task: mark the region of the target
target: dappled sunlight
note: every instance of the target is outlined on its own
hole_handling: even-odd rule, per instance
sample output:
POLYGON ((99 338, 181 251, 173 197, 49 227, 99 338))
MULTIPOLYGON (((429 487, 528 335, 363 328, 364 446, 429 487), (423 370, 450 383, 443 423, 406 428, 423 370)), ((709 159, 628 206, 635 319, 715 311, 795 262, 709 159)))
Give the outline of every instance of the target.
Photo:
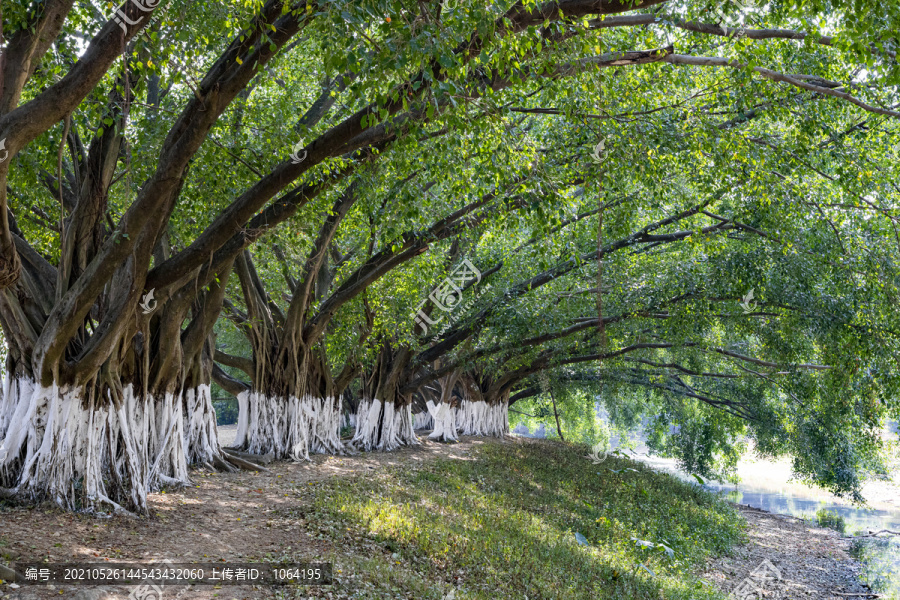
POLYGON ((654 479, 667 477, 647 471, 640 475, 653 492, 640 499, 645 508, 627 507, 631 501, 612 489, 628 485, 627 477, 594 477, 591 464, 574 449, 534 444, 488 446, 471 454, 477 461, 472 466, 449 459, 424 469, 396 471, 390 478, 379 480, 377 487, 367 486, 367 480, 322 482, 310 497, 315 499, 327 496, 327 501, 317 500, 319 514, 342 519, 343 526, 333 534, 348 545, 361 535, 370 540, 391 541, 406 555, 426 557, 437 571, 463 568, 470 591, 478 589, 479 573, 493 581, 540 581, 545 568, 567 569, 573 581, 558 590, 561 597, 603 597, 614 588, 635 598, 655 597, 650 591, 660 586, 670 598, 699 598, 708 596, 683 580, 679 570, 698 558, 697 548, 710 543, 696 533, 715 529, 737 535, 735 518, 727 519, 728 509, 705 496, 705 508, 695 505, 691 498, 704 496, 690 487, 673 482, 651 485, 654 479), (677 547, 678 559, 672 564, 663 555, 641 552, 629 539, 629 535, 659 537, 658 532, 644 531, 654 503, 667 506, 671 513, 658 524, 669 523, 672 517, 685 522, 686 530, 668 528, 667 541, 677 547), (590 547, 578 545, 572 530, 575 525, 589 539, 590 547), (648 578, 638 564, 644 564, 660 578, 648 578), (360 495, 347 493, 361 485, 368 491, 360 495), (679 502, 679 486, 690 495, 679 502), (598 490, 605 498, 595 500, 598 490), (711 516, 714 522, 700 524, 711 516), (717 509, 725 512, 715 519, 717 509))

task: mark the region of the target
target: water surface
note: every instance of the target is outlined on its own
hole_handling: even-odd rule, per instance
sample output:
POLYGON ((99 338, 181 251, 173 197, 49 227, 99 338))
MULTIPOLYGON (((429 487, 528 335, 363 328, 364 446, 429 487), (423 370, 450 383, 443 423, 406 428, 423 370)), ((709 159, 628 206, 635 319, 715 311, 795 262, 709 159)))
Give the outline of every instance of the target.
MULTIPOLYGON (((824 508, 844 518, 846 535, 851 536, 887 529, 900 533, 900 498, 879 498, 865 507, 856 506, 827 492, 790 479, 791 474, 789 461, 742 460, 737 469, 742 481, 738 485, 709 482, 703 487, 722 494, 732 501, 771 512, 789 515, 814 521, 816 512, 824 508)), ((866 566, 862 579, 885 599, 900 600, 900 536, 890 536, 885 538, 863 538, 853 543, 852 554, 866 566)), ((695 482, 696 480, 678 469, 675 461, 648 455, 645 447, 638 446, 634 457, 659 470, 669 472, 685 480, 695 482)))

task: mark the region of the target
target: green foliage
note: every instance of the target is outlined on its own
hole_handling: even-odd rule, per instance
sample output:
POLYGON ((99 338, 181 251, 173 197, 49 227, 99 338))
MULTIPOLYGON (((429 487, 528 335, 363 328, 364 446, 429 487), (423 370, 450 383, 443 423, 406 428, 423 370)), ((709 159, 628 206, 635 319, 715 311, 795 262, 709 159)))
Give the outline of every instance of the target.
MULTIPOLYGON (((601 442, 609 443, 612 435, 608 425, 597 416, 588 391, 575 388, 560 388, 554 389, 560 422, 566 441, 591 445, 601 442)), ((546 433, 549 438, 559 439, 551 401, 548 395, 542 395, 531 399, 527 399, 516 403, 510 413, 510 427, 515 428, 520 422, 534 431, 537 426, 542 423, 546 426, 546 433)))
POLYGON ((222 397, 215 397, 212 402, 216 413, 217 426, 229 425, 236 424, 238 419, 238 404, 236 398, 222 397))
POLYGON ((818 510, 816 513, 816 521, 819 526, 830 528, 844 535, 845 531, 845 521, 843 517, 836 513, 823 508, 818 510))
MULTIPOLYGON (((335 374, 348 365, 372 368, 381 338, 419 353, 440 336, 419 336, 412 314, 464 257, 490 276, 464 293, 467 303, 440 321, 472 333, 442 359, 498 378, 523 371, 512 392, 538 383, 529 365, 547 357, 565 437, 590 444, 602 438, 593 407, 599 395, 615 431, 647 423, 650 446, 698 475, 728 477, 748 441, 766 456, 792 455, 798 477, 857 499, 863 476, 880 469, 878 427, 887 416, 900 417, 900 384, 895 357, 900 349, 900 245, 897 230, 900 151, 898 120, 830 95, 766 80, 754 66, 794 75, 874 107, 897 107, 900 70, 896 56, 900 7, 871 0, 795 0, 761 3, 746 15, 724 14, 757 29, 795 30, 795 37, 724 37, 687 29, 683 24, 707 19, 719 1, 667 2, 629 12, 654 16, 650 25, 605 27, 588 18, 544 14, 519 31, 509 31, 503 16, 514 2, 332 1, 284 6, 305 15, 302 32, 278 52, 210 127, 184 178, 165 234, 174 254, 188 247, 267 174, 283 167, 293 147, 342 127, 371 103, 365 136, 384 125, 393 137, 359 157, 340 147, 281 189, 285 195, 321 185, 294 216, 253 246, 258 274, 273 303, 286 309, 291 290, 282 273, 301 274, 330 210, 354 182, 360 194, 326 251, 329 280, 309 307, 308 318, 378 253, 397 253, 413 238, 475 201, 483 202, 449 239, 430 241, 427 251, 397 263, 337 310, 319 344, 335 374), (671 48, 678 55, 721 57, 737 68, 652 61, 597 70, 590 65, 606 53, 671 48), (334 106, 315 124, 302 118, 339 76, 346 83, 325 93, 334 106), (606 322, 603 340, 594 326, 572 329, 598 316, 598 294, 606 322), (595 254, 601 214, 604 246, 602 281, 595 254), (739 301, 753 289, 756 311, 742 311, 739 301), (599 140, 606 146, 601 165, 590 158, 599 140), (401 103, 400 114, 387 114, 390 103, 401 103)), ((126 135, 110 189, 103 192, 110 224, 119 221, 167 153, 170 129, 233 38, 243 36, 264 5, 257 0, 205 3, 171 0, 70 117, 84 148, 103 130, 126 135), (112 111, 108 95, 126 70, 137 77, 126 119, 112 111)), ((53 265, 59 261, 59 190, 47 184, 59 166, 73 174, 72 147, 57 165, 62 123, 57 123, 10 160, 8 204, 25 239, 53 265)), ((21 96, 25 103, 67 74, 105 18, 90 4, 76 4, 53 51, 44 55, 21 96)), ((4 3, 4 36, 10 40, 44 4, 21 0, 4 3)), ((221 318, 216 327, 219 347, 248 358, 251 348, 233 324, 221 318)), ((515 404, 556 435, 548 397, 515 404)), ((238 311, 246 309, 237 277, 229 278, 228 296, 238 311)))
MULTIPOLYGON (((305 518, 334 544, 367 557, 379 546, 397 554, 391 560, 395 576, 390 586, 401 590, 421 579, 458 585, 457 598, 503 598, 507 597, 608 599, 628 598, 711 599, 724 597, 702 584, 695 574, 708 556, 722 554, 742 538, 742 521, 733 508, 711 494, 633 462, 610 457, 600 468, 585 458, 588 446, 525 442, 479 446, 475 460, 442 460, 414 470, 394 469, 375 478, 336 479, 303 487, 315 509, 305 518), (648 551, 631 538, 662 544, 661 551, 648 551), (654 575, 638 567, 644 563, 654 575), (575 540, 578 533, 587 545, 575 540)), ((385 593, 384 584, 375 584, 372 594, 385 593)), ((439 598, 442 591, 434 590, 429 598, 439 598)))

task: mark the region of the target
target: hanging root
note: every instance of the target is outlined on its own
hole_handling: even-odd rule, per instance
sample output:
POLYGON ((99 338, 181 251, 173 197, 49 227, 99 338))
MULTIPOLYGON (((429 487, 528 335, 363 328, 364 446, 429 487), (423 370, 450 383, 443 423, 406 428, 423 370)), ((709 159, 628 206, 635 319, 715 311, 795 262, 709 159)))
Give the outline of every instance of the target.
POLYGON ((355 413, 349 412, 342 412, 340 429, 351 428, 355 430, 357 425, 357 417, 355 413))
POLYGON ((350 444, 353 448, 366 451, 374 449, 377 445, 378 429, 381 416, 381 401, 376 399, 372 401, 365 400, 361 400, 357 409, 356 430, 350 444))
POLYGON ((148 487, 152 490, 173 486, 173 480, 190 486, 185 448, 185 440, 182 395, 169 392, 164 393, 161 398, 155 399, 150 395, 147 401, 142 401, 133 394, 133 389, 130 385, 125 388, 125 404, 130 406, 137 418, 145 424, 142 428, 144 445, 148 448, 148 456, 152 458, 148 479, 148 487))
POLYGON ((203 384, 194 389, 189 389, 183 393, 184 409, 184 450, 188 463, 192 464, 211 461, 213 456, 220 453, 217 431, 215 410, 212 403, 210 386, 203 384))
POLYGON ((249 401, 250 391, 244 391, 237 394, 238 408, 238 416, 236 436, 234 441, 231 447, 236 448, 244 447, 247 443, 247 436, 249 428, 249 401))
POLYGON ((340 398, 314 398, 307 395, 306 400, 311 409, 310 417, 311 443, 310 451, 316 453, 335 454, 344 455, 344 446, 340 438, 342 407, 342 402, 340 398))
POLYGON ((413 424, 414 430, 422 430, 433 429, 434 425, 434 422, 430 414, 427 411, 425 412, 416 413, 413 417, 413 424))

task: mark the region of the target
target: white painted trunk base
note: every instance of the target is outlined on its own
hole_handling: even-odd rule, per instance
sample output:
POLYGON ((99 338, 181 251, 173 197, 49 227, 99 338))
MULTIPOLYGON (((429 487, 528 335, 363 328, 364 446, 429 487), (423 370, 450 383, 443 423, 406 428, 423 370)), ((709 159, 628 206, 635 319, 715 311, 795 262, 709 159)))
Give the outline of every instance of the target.
POLYGON ((210 386, 204 384, 195 389, 189 389, 184 394, 185 421, 184 428, 184 452, 189 464, 214 462, 214 457, 222 458, 217 432, 216 416, 211 397, 210 386))
POLYGON ((2 386, 2 396, 0 396, 0 441, 4 438, 13 416, 16 405, 15 399, 11 396, 10 392, 11 378, 4 371, 2 386))
POLYGON ((340 425, 341 429, 347 427, 355 429, 357 421, 356 414, 352 413, 342 413, 340 425))
POLYGON ((433 427, 433 420, 430 414, 427 411, 425 412, 416 413, 413 417, 413 426, 415 430, 432 429, 433 427))
POLYGON ((440 402, 436 405, 429 399, 427 403, 428 410, 433 420, 433 431, 429 435, 429 439, 440 441, 451 442, 458 441, 456 417, 452 408, 449 403, 440 402))
POLYGON ((247 435, 249 427, 249 401, 250 391, 243 391, 237 395, 238 407, 238 415, 236 436, 231 447, 238 448, 245 447, 247 443, 247 435))
POLYGON ((478 401, 472 402, 464 399, 456 413, 456 422, 459 434, 464 435, 501 437, 509 431, 508 420, 508 404, 504 402, 494 404, 490 404, 484 401, 478 401))
POLYGON ((233 447, 254 454, 272 454, 279 459, 308 460, 310 453, 324 453, 343 454, 344 450, 339 433, 341 418, 341 400, 332 398, 296 397, 273 397, 257 392, 243 392, 238 396, 239 414, 236 439, 233 447))
POLYGON ((130 385, 124 389, 121 406, 117 409, 109 396, 96 398, 92 407, 84 408, 84 391, 76 388, 52 386, 43 387, 28 379, 17 378, 7 383, 2 405, 4 418, 0 426, 0 484, 11 494, 34 500, 48 500, 67 510, 99 511, 110 507, 118 512, 147 512, 147 493, 164 485, 184 485, 189 483, 185 453, 181 397, 168 394, 159 399, 136 397, 130 385))
POLYGON ((155 490, 167 485, 190 485, 184 441, 184 423, 183 400, 181 394, 165 393, 162 398, 154 401, 153 396, 149 397, 147 402, 142 402, 133 395, 130 384, 125 390, 125 404, 134 406, 131 414, 136 416, 134 426, 139 440, 148 439, 148 456, 151 461, 149 484, 151 490, 155 490), (146 434, 140 435, 143 430, 146 434))
POLYGON ((410 404, 396 410, 393 402, 383 402, 378 399, 370 400, 362 400, 359 405, 356 421, 357 425, 354 437, 350 443, 354 448, 365 451, 390 451, 405 445, 418 445, 419 441, 414 432, 411 408, 410 404))

